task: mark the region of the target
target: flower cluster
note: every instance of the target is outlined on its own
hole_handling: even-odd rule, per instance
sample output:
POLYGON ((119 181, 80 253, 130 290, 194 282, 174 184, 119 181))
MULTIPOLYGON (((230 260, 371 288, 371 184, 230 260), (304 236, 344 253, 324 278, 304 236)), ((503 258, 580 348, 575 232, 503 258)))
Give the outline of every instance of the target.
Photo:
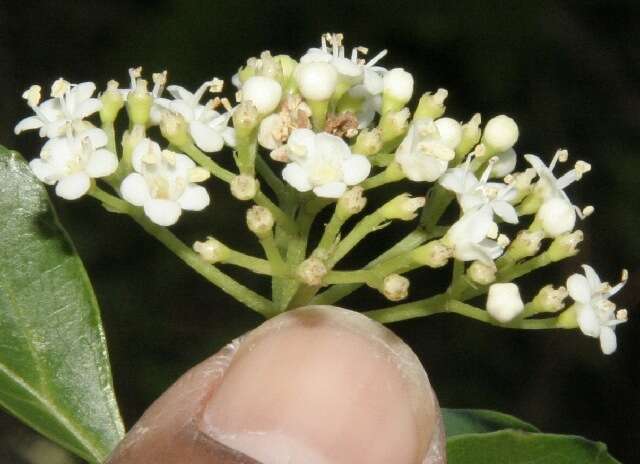
MULTIPOLYGON (((425 311, 431 300, 443 303, 449 310, 507 327, 578 328, 588 336, 600 338, 603 353, 616 350, 615 326, 626 320, 626 312, 609 301, 626 280, 613 287, 602 283, 591 267, 584 265, 585 275, 573 274, 563 288, 545 287, 530 301, 524 302, 515 279, 535 269, 576 255, 583 235, 575 225, 595 211, 592 206, 580 208, 573 204, 566 190, 592 168, 580 160, 562 175, 555 175, 556 165, 569 161, 568 151, 558 149, 549 165, 533 154, 519 156, 516 150, 520 130, 514 118, 499 114, 482 125, 481 114, 473 114, 465 122, 446 114, 446 89, 423 93, 413 107, 414 77, 406 69, 380 67, 386 49, 367 60, 368 48, 356 47, 348 54, 341 34, 324 34, 319 48, 311 48, 298 59, 265 51, 245 63, 231 79, 237 90, 234 100, 222 97, 223 81, 213 77, 192 92, 179 85, 167 85, 167 72, 153 74, 151 91, 139 68, 129 69, 130 88, 122 89, 112 80, 98 99, 92 96, 97 88, 93 83, 72 84, 60 79, 52 85, 51 98, 41 103, 41 88, 33 85, 23 96, 35 114, 19 122, 14 131, 36 129, 48 140, 31 166, 38 179, 55 186, 57 195, 72 200, 89 193, 116 210, 164 227, 177 223, 183 210, 201 211, 210 204, 209 192, 201 183, 212 177, 229 184, 233 197, 252 204, 246 222, 263 247, 266 259, 240 254, 212 237, 193 246, 196 259, 184 259, 191 266, 231 264, 274 277, 272 302, 245 290, 233 296, 269 315, 309 302, 334 303, 333 294, 347 295, 344 284, 369 285, 394 302, 410 296, 410 272, 418 268, 441 268, 453 261, 451 286, 440 299, 411 302, 425 311), (361 270, 337 270, 338 262, 369 234, 393 221, 418 221, 415 233, 361 270), (399 195, 371 211, 366 196, 367 190, 402 181, 412 183, 411 190, 424 189, 425 196, 399 195), (331 204, 335 210, 314 250, 307 250, 309 233, 317 214, 331 204), (130 125, 117 144, 114 123, 125 107, 130 125), (347 232, 342 230, 346 222, 366 209, 368 213, 347 232), (485 308, 473 308, 466 302, 487 294, 485 308), (211 157, 226 146, 233 150, 233 157, 211 157), (102 192, 94 179, 101 179, 116 196, 102 192), (87 120, 99 112, 100 129, 87 120), (575 303, 567 308, 564 301, 569 295, 575 303), (337 289, 319 292, 332 284, 337 289), (235 170, 222 166, 235 162, 235 170)), ((230 293, 241 287, 226 284, 220 286, 230 293)))

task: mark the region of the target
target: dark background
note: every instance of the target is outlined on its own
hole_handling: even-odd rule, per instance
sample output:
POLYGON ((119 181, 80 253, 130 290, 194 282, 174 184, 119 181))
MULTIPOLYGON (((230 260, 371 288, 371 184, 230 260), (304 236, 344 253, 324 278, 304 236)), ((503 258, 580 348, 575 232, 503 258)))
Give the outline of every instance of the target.
MULTIPOLYGON (((607 443, 614 456, 626 463, 639 462, 640 421, 638 309, 639 292, 640 220, 640 40, 637 30, 640 12, 637 2, 592 1, 574 2, 509 2, 463 0, 444 2, 319 2, 233 1, 217 2, 167 0, 154 2, 0 2, 0 141, 33 157, 41 142, 35 134, 15 138, 13 124, 30 112, 19 96, 33 82, 47 87, 61 74, 72 82, 95 81, 101 89, 111 77, 126 85, 128 67, 141 64, 148 73, 168 68, 171 82, 193 88, 213 76, 228 78, 246 59, 265 49, 298 57, 309 47, 318 45, 321 32, 344 31, 348 47, 365 44, 374 53, 388 47, 384 67, 402 66, 415 74, 417 94, 443 86, 449 90, 448 114, 465 120, 478 110, 486 117, 505 112, 514 117, 522 128, 518 153, 534 152, 548 159, 558 147, 568 147, 574 158, 591 162, 594 170, 570 192, 577 204, 595 204, 597 213, 580 226, 588 236, 580 257, 535 275, 524 288, 529 297, 545 282, 559 284, 583 262, 591 263, 605 279, 616 281, 621 267, 629 268, 633 278, 617 301, 630 309, 630 322, 618 328, 619 350, 611 357, 601 355, 597 341, 576 332, 510 332, 453 316, 439 316, 399 323, 391 327, 420 355, 443 406, 489 408, 515 414, 549 432, 578 434, 607 443)), ((110 347, 117 393, 128 426, 185 370, 261 320, 204 281, 124 218, 107 214, 93 200, 68 203, 56 201, 62 218, 84 259, 100 301, 110 347)), ((186 215, 177 231, 189 241, 211 233, 235 245, 256 244, 243 229, 242 212, 219 184, 211 186, 215 205, 202 214, 186 215)), ((6 414, 0 418, 0 462, 38 462, 17 456, 34 438, 6 414)), ((357 264, 396 241, 404 229, 395 226, 378 233, 351 261, 357 264)), ((447 272, 416 274, 412 280, 415 293, 431 293, 446 284, 447 272)), ((384 302, 369 292, 357 294, 345 304, 354 309, 376 308, 384 302)), ((260 290, 266 282, 249 282, 260 290)))

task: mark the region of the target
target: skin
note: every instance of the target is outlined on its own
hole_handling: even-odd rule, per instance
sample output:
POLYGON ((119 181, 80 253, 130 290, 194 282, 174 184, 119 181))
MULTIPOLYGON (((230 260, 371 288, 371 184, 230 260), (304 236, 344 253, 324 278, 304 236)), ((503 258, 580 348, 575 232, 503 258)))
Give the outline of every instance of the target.
POLYGON ((411 349, 389 330, 360 314, 339 308, 325 306, 303 308, 277 316, 232 343, 185 374, 151 406, 114 452, 107 464, 153 463, 158 464, 260 463, 345 464, 363 463, 432 464, 446 463, 444 439, 439 407, 425 371, 411 349))

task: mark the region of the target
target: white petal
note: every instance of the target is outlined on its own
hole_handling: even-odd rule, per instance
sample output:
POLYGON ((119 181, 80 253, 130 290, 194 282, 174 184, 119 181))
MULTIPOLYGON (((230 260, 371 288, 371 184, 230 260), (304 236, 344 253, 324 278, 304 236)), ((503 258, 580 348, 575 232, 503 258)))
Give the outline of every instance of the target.
POLYGON ((57 173, 50 164, 43 160, 39 158, 34 158, 29 164, 30 167, 35 176, 41 181, 49 185, 53 185, 57 180, 57 173))
POLYGON ((118 164, 118 160, 115 154, 105 149, 99 149, 92 153, 85 167, 85 171, 89 176, 94 178, 103 177, 110 175, 117 169, 118 164))
POLYGON ((37 129, 41 128, 44 124, 42 120, 37 116, 31 116, 21 120, 14 128, 14 133, 17 135, 26 130, 30 130, 37 129))
POLYGON ((197 185, 188 185, 182 195, 178 198, 178 202, 181 208, 186 210, 197 211, 202 210, 210 204, 210 198, 208 192, 204 187, 197 185))
POLYGON ((511 149, 497 155, 498 160, 493 166, 491 172, 491 177, 502 178, 514 171, 517 163, 517 156, 515 151, 511 147, 511 149))
POLYGON ((93 114, 98 111, 102 108, 102 101, 96 98, 91 98, 85 101, 84 101, 77 106, 74 110, 73 115, 75 119, 83 119, 93 114))
POLYGON ((403 171, 409 180, 416 181, 423 181, 432 182, 438 179, 446 170, 448 164, 447 162, 430 156, 416 155, 412 154, 403 159, 400 163, 403 171))
POLYGON ((180 173, 184 175, 191 169, 196 168, 196 163, 188 156, 178 152, 175 156, 175 169, 176 173, 180 173))
POLYGON ((349 147, 343 139, 334 135, 323 132, 315 135, 315 144, 314 148, 316 153, 325 156, 329 156, 332 158, 348 159, 351 155, 349 147))
POLYGON ((505 201, 495 201, 491 203, 491 204, 495 214, 502 218, 505 222, 513 224, 518 224, 518 217, 517 213, 515 209, 512 205, 505 201))
POLYGON ((611 354, 616 351, 617 347, 617 341, 615 333, 613 329, 609 327, 605 326, 601 328, 600 336, 599 337, 601 349, 604 354, 607 355, 611 354))
POLYGON ((185 100, 189 102, 194 98, 193 94, 183 87, 176 85, 169 85, 166 90, 176 99, 185 100))
POLYGON ((317 196, 325 198, 338 198, 342 196, 345 192, 347 188, 345 183, 341 182, 331 182, 321 186, 314 187, 313 191, 317 196))
POLYGON ((102 129, 96 128, 92 128, 84 131, 78 136, 82 138, 88 137, 89 138, 94 149, 97 149, 106 146, 108 139, 107 135, 102 129))
POLYGON ((202 150, 206 152, 216 152, 222 149, 224 145, 224 141, 222 135, 217 131, 203 123, 198 121, 192 121, 190 125, 190 132, 197 146, 202 150))
POLYGON ((586 265, 582 265, 586 278, 593 293, 594 292, 600 290, 602 284, 601 280, 595 271, 591 266, 584 264, 586 265))
POLYGON ((171 200, 161 199, 151 199, 144 203, 144 211, 151 221, 161 226, 170 226, 176 223, 181 214, 181 206, 176 202, 171 200))
POLYGON ((310 155, 314 152, 315 141, 315 133, 309 129, 295 129, 290 135, 287 144, 291 158, 293 159, 304 158, 310 155))
POLYGON ((343 162, 343 181, 348 185, 356 185, 363 181, 368 177, 371 170, 371 165, 368 159, 362 155, 353 155, 343 162))
POLYGON ((301 192, 306 192, 312 189, 308 174, 301 166, 296 163, 290 163, 285 166, 282 172, 282 176, 284 180, 297 190, 301 192))
POLYGON ((190 122, 195 119, 194 108, 189 104, 182 100, 175 100, 171 102, 171 110, 174 112, 179 114, 184 117, 187 122, 190 122))
POLYGON ((440 178, 438 182, 445 188, 449 190, 457 193, 461 193, 465 191, 465 186, 467 177, 476 179, 472 173, 469 173, 466 169, 460 168, 453 168, 455 169, 450 169, 440 178))
POLYGON ((136 206, 143 206, 150 199, 148 186, 142 175, 135 173, 131 173, 123 181, 120 187, 120 191, 123 198, 128 202, 136 206))
POLYGON ((96 90, 96 85, 92 82, 85 82, 75 85, 71 90, 71 94, 75 104, 79 104, 89 99, 96 90))
POLYGON ((369 69, 364 69, 364 78, 363 82, 364 86, 369 93, 373 95, 379 95, 383 90, 384 86, 383 82, 383 78, 376 72, 369 69))
POLYGON ((578 313, 577 320, 579 327, 584 334, 591 337, 597 337, 600 335, 600 331, 601 327, 597 316, 595 312, 592 307, 588 305, 584 305, 578 308, 578 313))
POLYGON ((236 133, 234 128, 230 127, 227 127, 223 130, 222 135, 224 140, 227 145, 233 148, 236 146, 236 133))
POLYGON ((592 295, 588 280, 585 276, 578 274, 572 274, 567 280, 567 288, 568 292, 572 299, 579 303, 588 304, 590 303, 592 295))
POLYGON ((83 172, 80 172, 67 176, 59 180, 56 186, 56 194, 62 198, 69 200, 74 200, 79 198, 85 194, 89 189, 91 184, 89 176, 83 172))

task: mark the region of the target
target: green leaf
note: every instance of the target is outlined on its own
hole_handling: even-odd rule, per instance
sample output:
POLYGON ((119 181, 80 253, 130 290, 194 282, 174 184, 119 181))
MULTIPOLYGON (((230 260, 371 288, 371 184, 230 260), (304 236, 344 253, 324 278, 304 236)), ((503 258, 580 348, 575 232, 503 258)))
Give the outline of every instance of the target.
POLYGON ((481 433, 492 432, 505 429, 513 429, 531 432, 540 432, 536 427, 515 417, 502 413, 490 410, 470 409, 453 409, 443 408, 442 413, 447 436, 449 438, 460 434, 481 433))
POLYGON ((39 432, 92 463, 102 462, 121 438, 124 431, 114 395, 106 345, 97 302, 85 270, 73 246, 59 223, 44 187, 31 173, 29 167, 19 154, 0 147, 0 405, 39 432))
POLYGON ((513 430, 503 430, 496 432, 476 434, 457 435, 447 440, 447 452, 449 464, 621 464, 607 452, 606 444, 589 441, 581 437, 525 432, 513 430))

